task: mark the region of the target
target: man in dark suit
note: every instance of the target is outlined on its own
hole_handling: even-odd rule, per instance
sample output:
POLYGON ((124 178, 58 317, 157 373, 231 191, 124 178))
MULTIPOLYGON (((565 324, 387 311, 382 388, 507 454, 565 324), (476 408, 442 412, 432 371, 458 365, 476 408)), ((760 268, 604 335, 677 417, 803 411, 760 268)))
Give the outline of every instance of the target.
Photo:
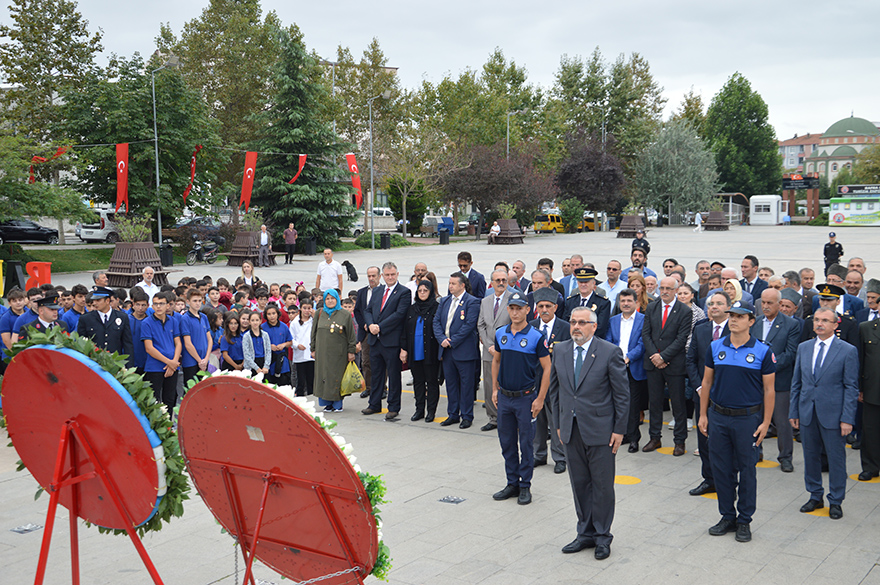
POLYGON ((768 287, 768 283, 758 277, 759 265, 758 259, 752 255, 746 255, 741 264, 741 270, 743 277, 740 281, 743 292, 750 293, 754 300, 753 302, 761 298, 761 293, 768 287))
MULTIPOLYGON (((537 265, 537 270, 546 272, 547 276, 547 285, 556 290, 565 300, 565 289, 560 282, 553 280, 552 274, 553 274, 554 263, 552 259, 544 257, 538 260, 537 265)), ((525 292, 528 293, 539 287, 534 282, 534 273, 533 271, 532 276, 533 281, 525 292)))
POLYGON ((479 429, 485 432, 497 429, 497 410, 492 400, 493 387, 491 370, 494 353, 495 330, 510 323, 510 319, 507 309, 507 303, 512 293, 508 287, 508 273, 501 269, 496 269, 491 275, 491 280, 493 292, 484 297, 480 302, 480 310, 478 320, 478 331, 482 346, 482 377, 484 393, 484 403, 489 421, 479 429))
MULTIPOLYGON (((695 418, 694 424, 699 426, 700 414, 701 387, 704 373, 706 356, 712 342, 725 337, 729 335, 728 318, 726 311, 730 308, 730 298, 722 290, 706 299, 706 308, 709 319, 698 323, 693 330, 686 360, 688 376, 692 387, 694 388, 695 418)), ((697 437, 699 454, 701 459, 701 470, 702 482, 696 487, 688 491, 691 496, 698 496, 716 491, 713 471, 710 456, 710 450, 707 436, 698 432, 697 437)))
MULTIPOLYGON (((569 323, 555 317, 557 292, 550 288, 542 288, 533 292, 539 317, 528 324, 540 332, 552 357, 555 344, 570 339, 570 330, 569 323)), ((566 467, 565 454, 560 440, 555 431, 557 427, 549 402, 545 401, 544 407, 538 415, 536 423, 536 432, 534 442, 534 463, 535 467, 547 464, 547 441, 549 437, 552 458, 555 462, 554 473, 565 473, 566 467)), ((543 368, 539 365, 536 372, 536 379, 540 379, 543 374, 543 368)))
POLYGON ((398 270, 394 262, 386 262, 381 269, 385 283, 374 289, 370 303, 364 313, 364 320, 368 327, 368 337, 367 341, 370 346, 370 360, 372 372, 372 383, 368 407, 362 410, 362 414, 369 415, 381 412, 384 381, 387 373, 388 383, 388 412, 385 419, 391 421, 398 416, 401 404, 401 371, 402 365, 400 360, 401 336, 405 317, 411 303, 411 291, 398 282, 398 270))
POLYGON ((571 275, 577 279, 577 293, 565 300, 565 308, 563 314, 563 320, 568 320, 573 309, 578 306, 588 307, 596 314, 598 321, 597 336, 604 339, 607 333, 610 316, 610 310, 611 304, 609 300, 596 294, 596 277, 598 273, 595 268, 587 267, 580 267, 571 275))
POLYGON ((43 297, 36 301, 37 311, 37 318, 23 325, 20 329, 18 335, 18 340, 24 340, 28 338, 29 332, 29 328, 33 328, 39 333, 44 333, 49 330, 58 327, 63 331, 67 330, 65 323, 58 321, 58 311, 61 307, 58 304, 59 295, 53 290, 47 292, 43 297))
POLYGON ((526 266, 522 260, 518 260, 513 263, 511 267, 517 278, 515 282, 509 282, 509 285, 519 289, 522 293, 526 293, 529 290, 531 282, 525 275, 526 266))
POLYGON ((647 397, 647 377, 643 366, 644 344, 642 338, 644 315, 636 311, 637 303, 637 295, 633 289, 626 288, 618 293, 618 301, 621 312, 610 319, 606 340, 620 348, 624 356, 630 392, 630 404, 625 439, 629 444, 628 452, 633 453, 638 452, 638 444, 641 437, 639 426, 639 408, 647 397))
MULTIPOLYGON (((828 270, 826 281, 827 284, 835 285, 841 289, 842 293, 840 296, 842 304, 837 312, 842 315, 849 315, 854 317, 858 312, 864 309, 864 302, 856 296, 846 293, 845 286, 845 281, 848 271, 846 268, 838 264, 834 264, 828 270)), ((812 307, 814 312, 819 305, 819 297, 814 297, 812 307)), ((821 295, 821 285, 818 287, 821 295)))
POLYGON ((354 317, 357 324, 357 340, 360 345, 362 371, 365 382, 365 390, 360 393, 363 399, 371 394, 372 382, 370 360, 370 344, 366 342, 368 335, 368 326, 366 322, 365 313, 368 309, 372 298, 372 293, 380 283, 380 272, 378 267, 372 266, 367 269, 368 285, 358 290, 355 304, 354 317))
POLYGON ((862 427, 860 456, 862 470, 858 477, 859 481, 867 481, 880 475, 880 319, 878 311, 880 307, 880 281, 871 278, 866 284, 866 295, 869 311, 873 312, 868 319, 859 325, 860 335, 860 397, 862 409, 862 427))
POLYGON ((122 311, 111 309, 109 300, 115 291, 105 287, 98 287, 91 293, 95 310, 86 313, 78 319, 77 332, 80 336, 89 338, 100 348, 111 353, 116 352, 127 357, 129 368, 134 366, 133 356, 134 352, 133 343, 128 315, 122 311))
MULTIPOLYGON (((532 280, 530 285, 532 290, 525 295, 530 308, 530 319, 538 318, 537 309, 535 305, 533 292, 541 288, 550 288, 555 291, 556 289, 551 287, 551 278, 550 273, 542 269, 538 269, 531 273, 532 280)), ((557 305, 556 316, 561 319, 564 313, 565 301, 561 293, 557 292, 557 305)))
POLYGON ((448 426, 460 422, 460 428, 465 429, 471 426, 474 418, 473 407, 474 403, 473 384, 478 371, 479 355, 477 325, 479 317, 480 303, 476 298, 466 292, 466 276, 458 271, 449 277, 449 294, 440 301, 433 323, 434 336, 439 344, 439 357, 442 361, 445 378, 448 404, 447 408, 448 418, 442 422, 440 426, 448 426))
POLYGON ((461 251, 457 257, 458 265, 461 273, 466 277, 469 282, 471 290, 471 295, 478 300, 482 299, 486 294, 488 288, 484 276, 472 268, 473 262, 472 255, 467 251, 461 251))
POLYGON ((559 435, 564 445, 577 516, 577 537, 562 549, 564 553, 573 553, 595 546, 595 559, 602 560, 608 558, 613 537, 610 531, 614 514, 615 498, 614 491, 615 457, 626 430, 629 407, 629 391, 623 354, 619 347, 595 336, 597 317, 588 307, 576 307, 572 313, 570 326, 571 340, 556 344, 552 358, 549 393, 559 435))
POLYGON ((867 302, 867 306, 855 314, 856 321, 860 324, 869 321, 875 320, 880 318, 880 305, 878 305, 876 301, 872 302, 868 294, 873 293, 876 295, 880 293, 880 280, 874 279, 869 279, 864 288, 867 302))
POLYGON ((761 309, 764 317, 756 320, 751 329, 751 335, 770 346, 776 359, 775 391, 776 395, 773 417, 777 432, 778 459, 782 472, 792 472, 793 430, 788 421, 790 402, 791 381, 801 333, 801 327, 794 319, 781 313, 780 309, 781 293, 778 289, 767 288, 761 293, 761 309))
POLYGON ((837 314, 833 309, 821 307, 812 315, 816 339, 801 343, 798 349, 791 390, 790 422, 794 428, 799 428, 803 447, 806 489, 811 497, 800 509, 804 514, 824 507, 821 468, 821 454, 824 447, 829 463, 829 486, 828 497, 830 519, 842 518, 841 503, 845 496, 846 484, 846 436, 850 434, 855 421, 858 396, 859 361, 857 348, 835 338, 834 331, 838 324, 837 314))
POLYGON ((643 330, 643 339, 645 347, 644 366, 647 373, 650 411, 649 441, 643 448, 643 452, 651 452, 661 446, 661 435, 663 420, 664 387, 668 387, 675 423, 673 436, 674 444, 673 456, 682 456, 685 452, 685 442, 687 437, 685 391, 686 359, 685 349, 692 325, 692 312, 690 307, 676 300, 677 279, 667 277, 662 279, 659 286, 660 301, 648 304, 643 330))

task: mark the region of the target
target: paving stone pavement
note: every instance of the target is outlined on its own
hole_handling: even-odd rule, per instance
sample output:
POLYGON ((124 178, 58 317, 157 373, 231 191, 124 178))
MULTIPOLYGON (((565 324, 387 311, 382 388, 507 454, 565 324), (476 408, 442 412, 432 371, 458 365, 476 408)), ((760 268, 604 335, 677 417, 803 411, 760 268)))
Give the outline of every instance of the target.
MULTIPOLYGON (((559 550, 575 537, 575 513, 567 475, 554 475, 552 464, 535 470, 532 505, 492 501, 491 494, 505 485, 503 462, 496 432, 480 432, 486 416, 478 404, 474 426, 467 430, 408 420, 414 409, 411 388, 406 386, 399 423, 361 415, 366 399, 347 397, 344 412, 336 414, 337 431, 354 445, 358 461, 365 470, 385 476, 390 503, 383 506, 384 536, 395 562, 388 582, 402 585, 576 583, 741 583, 880 584, 880 484, 848 480, 842 520, 798 513, 808 496, 804 489, 802 450, 796 443, 793 474, 783 474, 777 466, 758 469, 758 497, 751 544, 735 543, 733 536, 709 537, 706 530, 719 519, 716 500, 686 494, 699 482, 700 459, 691 455, 697 439, 691 431, 686 456, 618 452, 617 475, 638 478, 638 483, 617 485, 611 558, 597 562, 589 550, 565 556, 559 550), (465 498, 459 505, 439 502, 445 495, 465 498)), ((654 268, 671 255, 691 270, 699 258, 718 259, 733 267, 748 252, 778 271, 810 265, 821 274, 821 249, 829 229, 797 226, 783 228, 741 227, 727 232, 694 234, 690 229, 666 228, 649 231, 654 268)), ((144 542, 166 584, 235 583, 235 549, 195 492, 183 515, 144 542)), ((420 259, 443 278, 455 269, 455 252, 469 248, 480 271, 487 272, 496 258, 523 259, 530 267, 543 255, 559 260, 577 251, 602 269, 609 258, 627 258, 628 242, 603 233, 532 237, 522 247, 430 246, 388 251, 368 251, 339 254, 337 260, 350 259, 363 275, 367 265, 393 257, 405 271, 420 259)), ((27 523, 44 524, 48 496, 33 500, 37 485, 27 472, 16 472, 14 449, 0 449, 0 584, 32 581, 43 531, 20 535, 9 530, 27 523)), ((83 583, 151 583, 148 575, 127 538, 100 535, 95 528, 80 528, 83 583)), ((69 543, 66 510, 59 508, 46 583, 69 583, 69 543)), ((869 275, 879 273, 872 260, 880 253, 879 231, 869 228, 836 229, 847 254, 867 258, 869 275)), ((292 270, 282 266, 257 272, 269 282, 312 279, 319 257, 299 258, 292 270)), ((181 274, 234 275, 235 268, 197 267, 181 274)), ((265 583, 283 583, 272 570, 258 565, 256 576, 265 583)), ((860 472, 858 452, 847 449, 848 473, 860 472)), ((764 455, 767 465, 776 460, 776 439, 766 441, 764 455)), ((85 275, 63 275, 56 279, 62 284, 81 282, 85 275)), ((671 431, 663 429, 664 445, 672 446, 671 431)))

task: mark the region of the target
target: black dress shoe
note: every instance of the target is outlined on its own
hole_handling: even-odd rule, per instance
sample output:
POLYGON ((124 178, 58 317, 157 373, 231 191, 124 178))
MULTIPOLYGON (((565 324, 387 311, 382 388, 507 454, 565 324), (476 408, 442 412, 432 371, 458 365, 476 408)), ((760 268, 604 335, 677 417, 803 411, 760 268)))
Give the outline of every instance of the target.
POLYGON ((576 539, 562 548, 562 552, 566 554, 571 554, 579 552, 582 550, 596 547, 596 542, 592 539, 587 539, 581 540, 580 538, 576 538, 576 539))
POLYGON ((598 544, 595 549, 594 556, 596 560, 603 560, 607 559, 610 555, 610 544, 598 544))
POLYGON ((511 485, 507 485, 506 487, 492 496, 494 500, 499 501, 508 499, 512 497, 518 496, 520 491, 518 486, 511 485))
POLYGON ((444 427, 453 425, 460 422, 460 419, 454 418, 448 418, 446 419, 440 423, 440 426, 444 426, 444 427))
POLYGON ((800 513, 807 513, 812 512, 818 509, 824 508, 824 504, 822 500, 817 500, 812 498, 800 508, 800 513))
POLYGON ((533 467, 537 467, 542 466, 547 464, 547 460, 546 458, 542 459, 538 459, 536 458, 533 463, 533 467))
POLYGON ((721 519, 715 526, 710 527, 708 531, 710 535, 715 536, 720 536, 737 530, 737 526, 734 520, 721 519))
POLYGON ((629 444, 628 451, 630 453, 637 453, 639 450, 639 446, 637 442, 632 442, 629 444))
POLYGON ((864 471, 858 474, 858 481, 869 481, 875 477, 878 477, 879 474, 876 472, 870 472, 864 471))
POLYGON ((832 519, 840 519, 843 515, 841 506, 838 504, 830 504, 829 509, 829 517, 832 519))
POLYGON ((424 414, 421 412, 417 411, 412 415, 411 420, 412 421, 416 421, 420 420, 424 418, 424 414))
POLYGON ((368 407, 362 410, 362 414, 366 415, 370 415, 379 413, 381 411, 375 411, 368 407))
POLYGON ((434 413, 430 413, 430 412, 426 415, 425 420, 426 423, 431 423, 433 422, 435 417, 434 413))
POLYGON ((707 482, 708 481, 704 481, 696 487, 688 491, 690 496, 700 496, 709 493, 715 493, 716 489, 714 485, 707 482))
POLYGON ((750 525, 745 523, 739 523, 736 527, 736 531, 735 540, 738 542, 749 542, 752 538, 750 529, 750 525))
POLYGON ((526 487, 520 487, 519 494, 516 502, 520 505, 527 505, 531 503, 532 497, 530 492, 530 488, 526 487))
POLYGON ((793 472, 794 468, 792 462, 789 460, 782 460, 780 463, 781 471, 787 473, 793 472))
POLYGON ((465 419, 463 419, 460 423, 459 427, 462 429, 466 429, 471 427, 472 425, 472 421, 465 419))
POLYGON ((862 445, 861 437, 857 440, 851 444, 851 449, 856 450, 860 450, 862 445))
POLYGON ((370 391, 368 388, 360 393, 360 397, 362 398, 366 398, 370 395, 370 391))
POLYGON ((554 473, 556 474, 560 474, 565 473, 566 469, 566 462, 564 461, 560 461, 555 463, 554 469, 554 473))
POLYGON ((480 429, 480 430, 485 432, 490 431, 497 429, 497 424, 490 422, 483 425, 480 429))

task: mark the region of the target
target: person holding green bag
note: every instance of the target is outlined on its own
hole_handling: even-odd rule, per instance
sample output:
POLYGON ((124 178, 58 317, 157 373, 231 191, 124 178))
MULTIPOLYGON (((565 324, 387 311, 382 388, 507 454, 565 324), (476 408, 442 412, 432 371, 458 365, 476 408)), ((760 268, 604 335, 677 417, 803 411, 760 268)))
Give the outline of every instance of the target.
POLYGON ((356 334, 351 315, 348 311, 342 310, 338 293, 334 288, 324 292, 322 309, 316 311, 311 336, 312 355, 315 359, 315 375, 313 392, 326 412, 342 412, 343 408, 341 389, 342 378, 348 363, 354 361, 356 350, 356 334))

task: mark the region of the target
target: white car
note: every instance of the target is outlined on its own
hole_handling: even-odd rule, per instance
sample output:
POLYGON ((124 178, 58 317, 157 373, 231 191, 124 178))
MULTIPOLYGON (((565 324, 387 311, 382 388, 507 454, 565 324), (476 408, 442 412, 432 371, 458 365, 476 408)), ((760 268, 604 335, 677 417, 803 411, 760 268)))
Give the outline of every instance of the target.
POLYGON ((103 242, 114 243, 119 241, 119 236, 116 226, 114 222, 115 214, 112 209, 95 209, 101 220, 97 224, 81 225, 78 235, 81 240, 85 242, 103 242))

